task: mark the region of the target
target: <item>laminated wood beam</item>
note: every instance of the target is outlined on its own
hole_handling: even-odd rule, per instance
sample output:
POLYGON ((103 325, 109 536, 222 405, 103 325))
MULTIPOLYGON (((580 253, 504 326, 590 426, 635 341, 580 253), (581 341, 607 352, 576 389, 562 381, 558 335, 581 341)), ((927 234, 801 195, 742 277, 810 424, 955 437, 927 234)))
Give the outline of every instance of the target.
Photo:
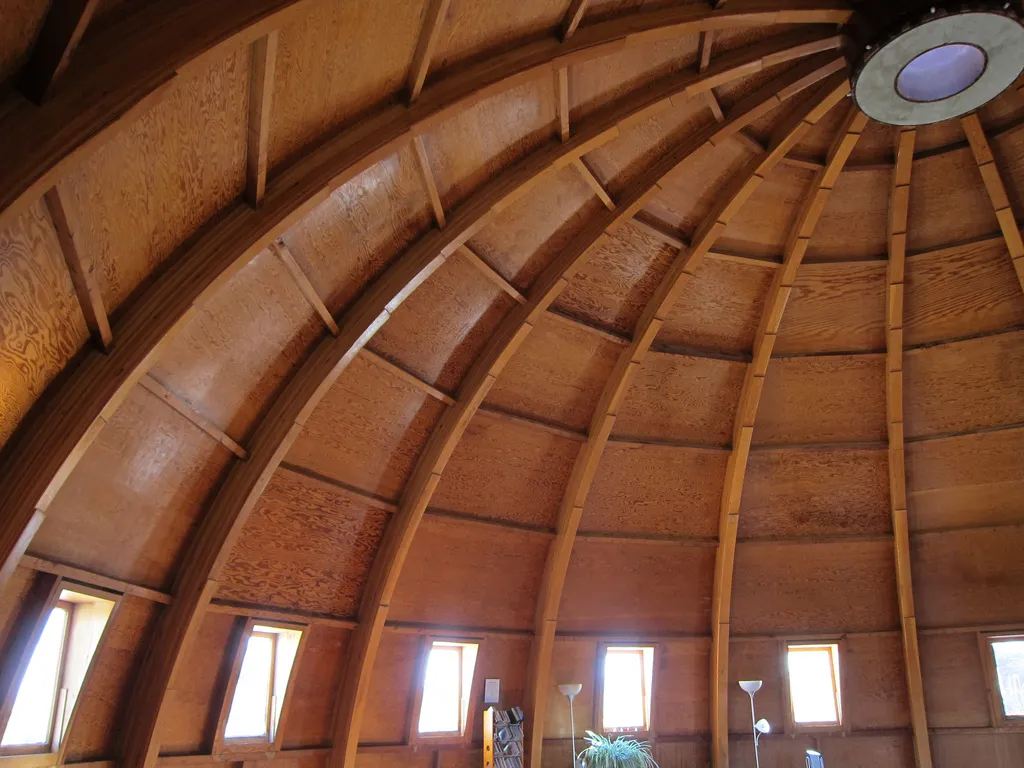
POLYGON ((562 22, 561 27, 561 35, 563 40, 567 39, 572 36, 581 22, 589 4, 589 0, 570 0, 570 3, 562 22))
MULTIPOLYGON (((845 95, 849 85, 844 81, 828 83, 818 94, 793 110, 796 118, 786 122, 775 139, 774 151, 756 156, 731 184, 688 246, 682 250, 641 314, 630 343, 621 353, 603 390, 588 429, 586 441, 578 455, 560 508, 556 537, 549 550, 541 587, 535 624, 536 639, 532 649, 527 704, 531 713, 529 743, 531 765, 541 765, 546 704, 550 686, 550 665, 559 605, 572 550, 587 497, 618 412, 631 383, 680 292, 730 220, 762 181, 764 177, 802 133, 806 125, 803 118, 819 113, 821 104, 836 102, 845 95)), ((719 140, 717 132, 707 139, 712 144, 719 140)), ((739 127, 730 119, 730 130, 739 127)))
POLYGON ((270 123, 275 69, 278 45, 278 31, 274 30, 254 42, 251 49, 250 84, 247 142, 247 166, 245 195, 249 204, 255 208, 262 205, 265 194, 268 165, 268 151, 270 135, 270 123))
MULTIPOLYGON (((778 105, 784 97, 793 96, 795 83, 805 83, 813 71, 826 78, 823 92, 843 91, 849 87, 843 74, 829 74, 830 68, 808 63, 769 83, 751 97, 739 103, 727 124, 707 127, 663 155, 656 164, 628 186, 614 210, 603 212, 578 234, 536 280, 525 304, 515 308, 505 319, 469 371, 461 387, 456 404, 443 415, 420 456, 374 560, 360 608, 359 626, 352 639, 336 710, 337 718, 331 764, 334 768, 354 768, 360 730, 382 632, 395 587, 420 522, 451 454, 500 372, 548 308, 568 284, 568 280, 607 239, 610 232, 625 224, 657 189, 658 182, 702 146, 719 140, 762 113, 765 104, 778 105)), ((530 700, 531 719, 540 721, 530 700)))
POLYGON ((994 210, 1019 281, 1024 290, 1024 241, 1006 192, 1004 182, 997 166, 983 128, 977 115, 973 113, 960 119, 969 143, 984 184, 986 191, 994 210))
POLYGON ((44 196, 44 201, 51 220, 87 326, 94 341, 101 350, 109 352, 113 343, 113 336, 99 286, 95 278, 95 265, 92 259, 83 256, 76 245, 73 229, 68 220, 67 214, 58 187, 53 187, 44 196))
POLYGON ((741 391, 734 422, 732 449, 727 465, 721 507, 712 604, 711 701, 712 747, 712 764, 718 768, 729 766, 728 705, 728 661, 731 597, 741 498, 757 410, 774 344, 796 275, 822 211, 836 179, 847 161, 867 121, 866 115, 851 106, 833 141, 825 167, 819 171, 788 238, 781 267, 777 270, 770 288, 754 343, 752 361, 748 367, 741 391))
POLYGON ((37 104, 41 104, 47 97, 67 66, 99 4, 99 0, 53 0, 28 60, 20 75, 20 89, 26 97, 37 104))
MULTIPOLYGON (((396 148, 390 138, 378 136, 373 119, 359 130, 363 139, 351 145, 352 137, 322 145, 269 182, 264 205, 258 211, 239 201, 191 239, 188 247, 122 311, 112 331, 118 342, 109 354, 86 353, 74 371, 56 381, 21 423, 0 453, 0 585, 9 577, 26 545, 29 526, 40 524, 47 507, 99 431, 176 332, 188 322, 196 304, 213 295, 221 285, 287 228, 357 171, 390 154, 396 148)), ((615 137, 621 124, 706 89, 708 83, 737 78, 761 67, 762 61, 804 57, 809 48, 832 50, 839 43, 836 35, 807 30, 784 35, 720 60, 705 74, 677 73, 616 101, 587 121, 577 136, 565 143, 545 145, 491 181, 460 207, 461 215, 453 232, 431 233, 375 285, 369 316, 360 316, 360 322, 387 317, 387 307, 404 298, 418 283, 422 270, 440 254, 447 255, 487 221, 488 217, 536 184, 547 171, 564 166, 571 159, 615 137)), ((446 96, 420 102, 421 115, 437 113, 446 96)), ((828 60, 835 70, 843 63, 823 52, 814 61, 828 60)), ((404 130, 399 134, 407 142, 411 137, 404 130)))
POLYGON ((437 44, 443 23, 451 0, 431 0, 427 10, 409 74, 408 83, 409 99, 410 103, 415 102, 419 97, 423 88, 437 44))
POLYGON ((931 768, 932 763, 926 714, 913 593, 909 545, 910 541, 907 508, 905 457, 904 448, 903 369, 903 306, 909 190, 916 132, 911 129, 900 131, 897 137, 887 225, 888 259, 886 279, 886 401, 890 490, 890 506, 892 519, 897 590, 901 624, 901 634, 916 767, 931 768))
MULTIPOLYGON (((722 77, 727 70, 739 76, 749 70, 752 50, 730 62, 724 58, 703 75, 690 75, 626 97, 587 122, 570 142, 547 144, 487 184, 452 213, 445 230, 432 229, 401 256, 357 300, 338 323, 341 334, 322 338, 267 411, 250 440, 248 461, 235 463, 196 528, 172 587, 174 602, 162 616, 154 643, 140 671, 132 699, 133 713, 125 735, 123 763, 132 768, 151 768, 159 752, 159 718, 166 693, 174 685, 181 663, 217 586, 218 575, 252 508, 316 405, 391 313, 490 217, 534 186, 547 171, 565 164, 583 151, 616 135, 618 124, 675 96, 699 92, 710 78, 722 77)), ((443 466, 495 375, 532 325, 531 320, 554 300, 566 281, 550 271, 525 304, 515 308, 465 382, 455 405, 444 414, 404 492, 402 506, 389 526, 369 580, 344 689, 352 694, 340 704, 336 763, 353 760, 358 723, 391 592, 414 532, 443 466)), ((837 78, 843 61, 824 53, 801 64, 771 85, 779 91, 737 105, 734 121, 714 128, 714 135, 725 135, 731 125, 757 118, 766 102, 773 105, 824 78, 837 78)), ((590 248, 583 248, 579 254, 567 249, 551 268, 567 272, 590 248)), ((792 40, 793 50, 806 51, 806 45, 792 40)), ((760 53, 756 61, 781 55, 760 53)), ((621 210, 631 216, 638 204, 621 210)), ((256 216, 272 206, 269 191, 267 204, 256 216)))
MULTIPOLYGON (((19 104, 0 124, 0 229, 5 228, 60 179, 67 170, 161 100, 174 80, 201 73, 208 63, 283 26, 314 5, 313 0, 255 0, 239 3, 223 2, 190 3, 185 10, 172 3, 151 3, 86 40, 75 57, 99 63, 86 71, 72 65, 64 75, 64 85, 39 108, 19 104), (154 28, 162 32, 156 39, 151 33, 154 28)), ((554 36, 465 67, 424 90, 414 106, 388 105, 334 138, 330 145, 297 160, 288 170, 293 184, 319 158, 331 167, 303 192, 306 196, 349 169, 349 179, 365 167, 358 162, 376 149, 396 148, 407 140, 410 126, 437 120, 528 79, 570 64, 603 56, 630 45, 657 38, 695 34, 706 29, 783 24, 808 25, 842 23, 850 17, 849 9, 831 0, 786 0, 770 10, 755 0, 735 0, 728 10, 716 12, 698 6, 639 12, 589 26, 565 42, 554 36)))
POLYGON ((567 68, 563 67, 557 70, 555 81, 556 92, 557 102, 556 100, 559 122, 559 134, 563 142, 568 140, 570 133, 569 96, 568 95, 568 75, 567 68))

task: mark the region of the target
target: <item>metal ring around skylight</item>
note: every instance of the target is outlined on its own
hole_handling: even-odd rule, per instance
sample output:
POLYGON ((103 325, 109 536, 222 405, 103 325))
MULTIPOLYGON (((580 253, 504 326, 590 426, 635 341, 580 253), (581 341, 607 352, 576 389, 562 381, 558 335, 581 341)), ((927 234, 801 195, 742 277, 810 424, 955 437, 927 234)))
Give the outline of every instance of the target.
POLYGON ((853 94, 859 108, 870 117, 883 123, 911 126, 929 124, 960 116, 980 107, 1002 93, 1024 70, 1024 27, 1015 18, 998 12, 972 11, 931 19, 900 34, 882 45, 865 59, 854 80, 853 94))

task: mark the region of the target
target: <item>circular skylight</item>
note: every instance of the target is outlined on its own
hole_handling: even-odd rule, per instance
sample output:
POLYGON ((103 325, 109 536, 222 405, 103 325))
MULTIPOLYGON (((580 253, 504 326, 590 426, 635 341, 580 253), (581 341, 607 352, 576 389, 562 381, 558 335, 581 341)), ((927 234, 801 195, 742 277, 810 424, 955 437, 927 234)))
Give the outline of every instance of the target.
POLYGON ((961 92, 975 83, 985 71, 986 59, 984 51, 975 45, 960 43, 951 43, 928 50, 910 61, 899 74, 896 80, 896 91, 905 99, 918 102, 932 102, 948 98, 961 92))
POLYGON ((1003 92, 1024 70, 1024 27, 1012 16, 996 11, 971 11, 943 16, 931 16, 867 52, 855 75, 852 91, 858 107, 870 117, 884 123, 905 126, 925 125, 960 116, 977 109, 1003 92))

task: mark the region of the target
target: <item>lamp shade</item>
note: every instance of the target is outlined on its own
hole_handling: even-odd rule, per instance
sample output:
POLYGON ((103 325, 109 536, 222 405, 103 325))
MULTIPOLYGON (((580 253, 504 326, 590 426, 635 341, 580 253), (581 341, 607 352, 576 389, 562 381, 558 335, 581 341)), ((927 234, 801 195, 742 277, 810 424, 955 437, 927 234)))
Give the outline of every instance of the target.
POLYGON ((560 684, 558 688, 560 692, 570 698, 572 698, 579 694, 582 689, 582 684, 578 683, 570 683, 566 684, 560 684))
POLYGON ((762 680, 746 680, 744 681, 739 681, 739 686, 751 696, 759 690, 762 686, 762 680))

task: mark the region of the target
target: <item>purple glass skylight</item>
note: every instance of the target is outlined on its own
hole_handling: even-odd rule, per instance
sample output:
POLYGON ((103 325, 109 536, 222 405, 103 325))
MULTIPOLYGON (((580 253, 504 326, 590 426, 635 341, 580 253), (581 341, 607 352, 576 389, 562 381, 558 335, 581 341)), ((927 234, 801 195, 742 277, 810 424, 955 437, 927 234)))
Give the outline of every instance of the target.
POLYGON ((896 81, 896 90, 905 99, 918 102, 933 102, 948 98, 961 92, 975 83, 984 72, 987 61, 985 53, 973 44, 953 43, 934 48, 919 55, 908 63, 899 74, 896 81))

